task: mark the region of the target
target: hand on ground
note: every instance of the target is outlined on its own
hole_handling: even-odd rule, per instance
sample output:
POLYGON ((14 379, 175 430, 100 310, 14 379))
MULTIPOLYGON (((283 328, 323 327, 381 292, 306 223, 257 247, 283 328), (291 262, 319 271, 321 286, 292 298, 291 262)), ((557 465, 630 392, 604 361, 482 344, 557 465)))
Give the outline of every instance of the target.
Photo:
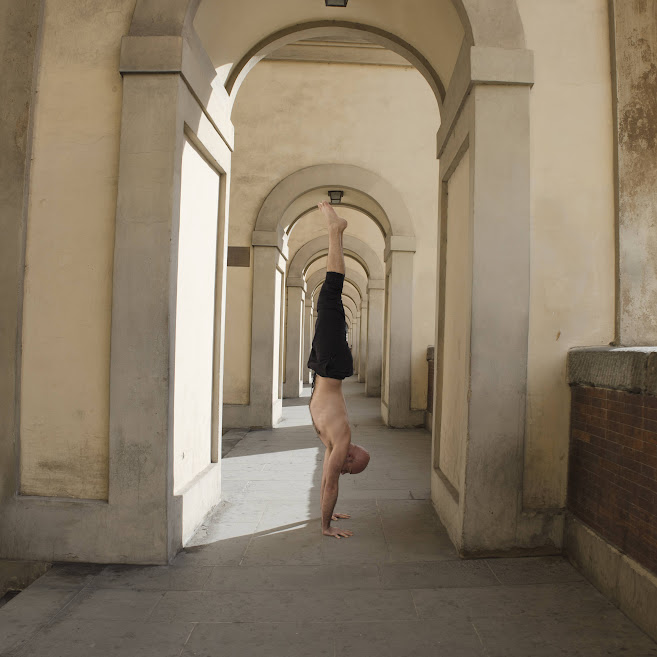
POLYGON ((340 519, 348 519, 351 517, 350 514, 343 514, 339 513, 335 512, 337 513, 333 513, 332 518, 333 521, 340 519))
POLYGON ((339 528, 335 527, 330 527, 323 530, 323 535, 330 536, 340 539, 344 537, 348 538, 354 534, 349 530, 343 530, 339 528))

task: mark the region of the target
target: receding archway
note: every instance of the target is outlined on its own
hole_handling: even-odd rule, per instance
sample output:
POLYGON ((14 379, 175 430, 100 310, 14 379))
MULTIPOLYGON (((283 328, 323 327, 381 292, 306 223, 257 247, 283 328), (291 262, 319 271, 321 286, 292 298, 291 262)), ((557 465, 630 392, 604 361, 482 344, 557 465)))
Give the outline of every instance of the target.
MULTIPOLYGON (((359 336, 353 336, 357 339, 358 349, 354 354, 354 365, 359 377, 359 382, 365 382, 365 370, 367 352, 366 327, 368 288, 367 278, 354 268, 355 261, 347 256, 345 279, 351 283, 360 295, 359 314, 356 320, 356 327, 359 336)), ((312 299, 314 292, 323 281, 326 275, 325 265, 316 271, 306 279, 307 292, 304 310, 303 335, 304 353, 308 355, 313 336, 312 329, 312 299)), ((302 365, 302 371, 303 383, 310 383, 310 373, 304 358, 302 365)))
MULTIPOLYGON (((362 265, 368 275, 367 283, 368 313, 367 355, 364 360, 367 364, 365 375, 366 395, 379 397, 381 388, 381 373, 384 299, 384 270, 380 259, 371 247, 352 235, 344 234, 343 241, 346 256, 353 258, 362 265)), ((298 396, 302 369, 297 351, 302 346, 296 336, 303 333, 307 342, 310 338, 307 332, 296 319, 302 312, 304 317, 308 317, 308 311, 297 310, 303 299, 313 291, 308 288, 305 273, 310 265, 328 252, 328 235, 313 239, 298 250, 288 265, 287 287, 288 293, 288 309, 294 309, 288 315, 288 335, 295 337, 287 344, 293 344, 294 351, 288 351, 286 371, 290 373, 287 395, 298 396)), ((360 276, 360 285, 365 285, 360 276)))
MULTIPOLYGON (((419 16, 430 29, 405 38, 447 82, 438 141, 441 158, 441 183, 447 185, 461 155, 469 148, 474 252, 472 311, 472 362, 474 375, 468 405, 471 422, 465 473, 468 485, 459 490, 450 489, 441 478, 439 458, 434 464, 433 498, 452 537, 461 550, 469 553, 549 543, 558 531, 558 519, 539 513, 534 520, 525 518, 517 491, 522 487, 524 406, 517 401, 524 398, 526 385, 529 182, 529 92, 532 70, 524 51, 524 34, 515 0, 456 0, 427 3, 427 13, 419 16), (474 466, 481 462, 491 462, 491 473, 513 463, 512 473, 502 481, 487 476, 474 466), (487 400, 498 382, 501 371, 505 380, 493 410, 487 400), (489 508, 479 511, 476 501, 486 499, 489 508), (477 141, 468 140, 477 125, 477 141), (445 20, 436 20, 439 7, 445 20), (488 299, 501 300, 492 308, 488 299)), ((213 62, 194 32, 193 20, 200 3, 196 0, 138 0, 121 56, 121 71, 125 73, 119 182, 119 215, 175 227, 178 221, 180 164, 174 145, 189 130, 203 147, 213 133, 231 147, 230 98, 222 84, 211 85, 219 67, 239 63, 258 43, 285 27, 266 14, 271 26, 249 42, 234 42, 238 58, 213 62), (140 143, 162 145, 155 155, 140 167, 127 167, 137 124, 140 143), (186 129, 183 110, 195 104, 202 111, 186 129), (160 192, 174 188, 173 195, 160 192)), ((116 231, 111 353, 111 385, 138 390, 158 403, 135 408, 129 399, 113 394, 110 412, 111 435, 122 439, 111 443, 110 463, 120 463, 124 449, 140 450, 145 439, 155 451, 172 429, 166 421, 160 434, 145 438, 141 427, 154 425, 151 409, 158 408, 158 417, 167 417, 170 380, 143 382, 143 371, 166 371, 167 349, 151 355, 134 350, 124 336, 139 336, 138 345, 154 344, 160 336, 174 337, 151 317, 170 317, 171 280, 155 271, 141 279, 142 296, 154 303, 135 305, 134 272, 142 271, 141 263, 167 260, 173 244, 168 240, 152 240, 141 250, 132 249, 131 234, 118 227, 116 231)), ((176 519, 183 512, 165 499, 157 504, 168 509, 159 534, 169 538, 152 559, 173 554, 183 541, 176 519)), ((98 554, 113 555, 117 549, 104 513, 86 523, 107 538, 98 554)), ((131 516, 136 507, 128 497, 110 505, 109 515, 117 522, 131 516)), ((218 290, 218 372, 222 373, 221 332, 225 300, 220 283, 218 290)), ((230 30, 246 3, 224 7, 226 29, 230 30)), ((382 10, 362 25, 387 21, 387 14, 382 10)), ((390 21, 380 29, 403 32, 406 27, 390 21)), ((111 471, 110 488, 121 489, 118 473, 111 471)), ((65 511, 69 525, 80 519, 78 511, 65 511)), ((163 465, 155 476, 167 481, 167 465, 163 465)), ((225 251, 220 259, 220 273, 225 266, 225 251)), ((272 256, 270 272, 276 269, 277 260, 272 256)), ((278 248, 278 237, 266 245, 278 248)), ((147 553, 139 547, 139 559, 147 553)))

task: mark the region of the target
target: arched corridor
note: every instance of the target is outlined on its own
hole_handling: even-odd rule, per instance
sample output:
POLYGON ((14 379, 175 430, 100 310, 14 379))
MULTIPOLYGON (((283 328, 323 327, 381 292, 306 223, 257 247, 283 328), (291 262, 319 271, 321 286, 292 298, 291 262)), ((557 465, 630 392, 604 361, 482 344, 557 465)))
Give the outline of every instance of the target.
POLYGON ((144 655, 285 654, 363 654, 587 657, 655 654, 657 593, 657 247, 655 238, 657 143, 653 53, 657 52, 657 17, 651 3, 614 0, 353 0, 238 0, 109 0, 95 8, 81 0, 33 0, 0 5, 0 458, 0 655, 144 655), (349 504, 354 538, 330 542, 317 528, 318 479, 325 460, 308 417, 310 350, 329 271, 328 243, 345 224, 333 219, 331 232, 317 204, 329 200, 348 224, 340 238, 346 268, 335 326, 344 373, 352 354, 354 375, 344 384, 354 437, 372 452, 371 467, 358 477, 342 477, 338 510, 349 504))
POLYGON ((431 449, 429 434, 423 430, 393 430, 381 423, 378 399, 364 396, 364 386, 351 377, 344 386, 355 439, 373 454, 365 475, 342 477, 338 511, 353 514, 339 523, 354 530, 352 539, 325 540, 317 530, 322 447, 310 424, 307 385, 301 398, 284 402, 283 418, 278 428, 234 433, 234 440, 227 436, 224 470, 224 500, 169 566, 58 565, 24 591, 0 616, 0 639, 18 646, 9 654, 36 657, 106 657, 137 654, 178 657, 225 655, 260 657, 297 655, 307 657, 399 657, 403 655, 459 657, 526 657, 530 655, 594 657, 608 655, 656 656, 657 646, 596 590, 562 556, 461 561, 431 505, 427 463, 431 449))

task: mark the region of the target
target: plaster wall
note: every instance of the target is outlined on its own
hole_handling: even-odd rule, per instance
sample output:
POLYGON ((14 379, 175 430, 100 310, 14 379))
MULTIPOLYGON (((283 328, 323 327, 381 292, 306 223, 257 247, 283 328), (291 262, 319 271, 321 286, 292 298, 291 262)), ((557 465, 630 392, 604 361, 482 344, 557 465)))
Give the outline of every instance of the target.
POLYGON ((116 206, 122 81, 118 67, 120 37, 128 31, 135 0, 112 0, 102 3, 47 0, 44 11, 43 38, 37 82, 37 104, 33 126, 32 165, 28 207, 24 309, 22 335, 23 355, 20 418, 20 489, 22 494, 80 498, 108 498, 108 447, 111 284, 116 206))
POLYGON ((219 198, 219 176, 189 141, 185 140, 182 157, 180 222, 178 240, 178 247, 174 368, 174 491, 181 489, 211 462, 211 445, 215 295, 216 247, 219 198))
MULTIPOLYGON (((412 407, 426 407, 426 348, 434 339, 436 248, 438 205, 438 163, 435 157, 435 133, 439 124, 438 108, 431 90, 419 73, 412 68, 263 61, 254 68, 241 86, 232 115, 236 130, 236 147, 232 164, 231 212, 229 246, 249 246, 258 211, 268 193, 281 179, 302 168, 316 164, 335 163, 355 164, 379 174, 399 190, 412 217, 418 244, 414 260, 412 363, 412 407)), ((249 364, 250 319, 245 304, 235 299, 251 299, 250 280, 237 268, 229 268, 228 277, 227 353, 225 385, 226 402, 245 403, 249 383, 243 378, 249 364)), ((311 213, 298 222, 290 236, 290 258, 306 237, 310 238, 319 219, 311 213)), ((369 218, 361 223, 345 209, 353 223, 353 232, 378 251, 382 243, 378 229, 369 218)))
POLYGON ((439 462, 441 471, 457 491, 461 491, 463 458, 468 431, 468 405, 470 381, 470 338, 472 290, 472 224, 470 194, 470 158, 467 150, 447 183, 447 241, 445 285, 445 318, 444 335, 442 403, 439 462))
POLYGON ((612 117, 607 0, 518 0, 528 48, 534 51, 535 83, 531 91, 531 218, 530 245, 531 253, 528 385, 523 506, 527 508, 557 508, 565 505, 570 396, 565 373, 567 350, 576 345, 605 345, 614 339, 614 215, 612 117))

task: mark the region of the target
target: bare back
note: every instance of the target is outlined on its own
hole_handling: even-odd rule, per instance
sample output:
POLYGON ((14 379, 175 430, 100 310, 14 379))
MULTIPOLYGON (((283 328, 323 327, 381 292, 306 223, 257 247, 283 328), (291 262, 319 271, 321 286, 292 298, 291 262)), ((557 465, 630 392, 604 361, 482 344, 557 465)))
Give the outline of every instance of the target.
POLYGON ((342 382, 339 380, 327 378, 316 375, 314 388, 309 407, 314 426, 321 440, 327 448, 333 448, 336 444, 345 441, 350 442, 350 431, 347 410, 342 390, 342 382))

